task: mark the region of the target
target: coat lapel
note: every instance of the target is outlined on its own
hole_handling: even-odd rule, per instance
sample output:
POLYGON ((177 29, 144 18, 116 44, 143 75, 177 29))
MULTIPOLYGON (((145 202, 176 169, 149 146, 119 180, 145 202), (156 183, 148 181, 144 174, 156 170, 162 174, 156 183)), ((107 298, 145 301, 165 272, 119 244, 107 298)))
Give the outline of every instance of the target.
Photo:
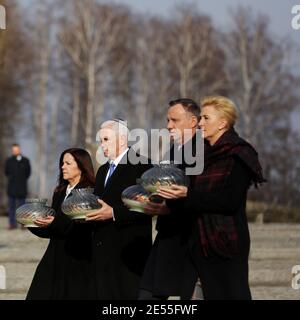
MULTIPOLYGON (((123 157, 111 176, 108 180, 106 186, 105 185, 103 194, 105 194, 111 187, 115 181, 117 181, 120 176, 124 171, 126 167, 125 163, 127 163, 128 159, 128 151, 123 157), (124 161, 127 160, 126 162, 124 161)), ((106 165, 107 167, 105 171, 104 171, 105 173, 103 181, 103 187, 104 185, 106 176, 109 169, 109 164, 107 163, 106 165)))

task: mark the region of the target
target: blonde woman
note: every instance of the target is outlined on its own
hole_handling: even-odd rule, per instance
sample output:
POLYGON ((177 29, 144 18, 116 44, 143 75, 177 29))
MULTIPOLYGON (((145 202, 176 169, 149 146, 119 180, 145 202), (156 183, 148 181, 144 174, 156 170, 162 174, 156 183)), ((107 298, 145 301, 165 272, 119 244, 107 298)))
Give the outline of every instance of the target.
MULTIPOLYGON (((252 183, 256 185, 265 181, 263 177, 257 153, 253 147, 239 136, 234 128, 237 118, 237 112, 234 103, 226 97, 216 96, 211 96, 203 99, 201 113, 200 127, 206 143, 204 169, 201 175, 196 177, 193 188, 173 186, 172 189, 160 188, 159 194, 168 200, 185 198, 185 213, 194 217, 194 226, 189 239, 189 254, 186 259, 195 280, 200 279, 204 299, 251 299, 248 277, 248 261, 250 246, 250 239, 245 209, 248 189, 252 183)), ((184 298, 192 295, 195 283, 190 283, 183 294, 184 298)))

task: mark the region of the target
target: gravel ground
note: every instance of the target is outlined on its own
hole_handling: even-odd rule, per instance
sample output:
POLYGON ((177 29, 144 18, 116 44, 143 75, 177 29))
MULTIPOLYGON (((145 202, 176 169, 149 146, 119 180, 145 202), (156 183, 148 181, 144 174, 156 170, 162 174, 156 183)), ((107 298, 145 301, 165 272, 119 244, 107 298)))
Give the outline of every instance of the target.
MULTIPOLYGON (((292 267, 295 265, 300 265, 300 224, 268 224, 260 225, 250 224, 250 228, 252 243, 250 258, 250 282, 253 299, 260 300, 276 300, 280 299, 289 300, 300 300, 300 289, 296 290, 292 288, 292 267)), ((23 300, 31 282, 35 269, 45 250, 49 240, 40 239, 33 235, 25 229, 7 230, 7 219, 4 217, 0 217, 0 266, 4 266, 6 273, 6 289, 1 288, 0 282, 0 300, 23 300)))

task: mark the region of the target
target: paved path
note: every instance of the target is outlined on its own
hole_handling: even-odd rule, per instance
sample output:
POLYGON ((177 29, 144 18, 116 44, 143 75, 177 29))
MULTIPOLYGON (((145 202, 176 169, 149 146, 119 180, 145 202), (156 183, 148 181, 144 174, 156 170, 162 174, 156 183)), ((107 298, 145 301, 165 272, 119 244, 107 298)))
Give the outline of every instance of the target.
MULTIPOLYGON (((273 224, 259 225, 250 224, 250 228, 252 240, 252 246, 250 260, 250 282, 253 299, 289 299, 300 300, 300 290, 292 289, 292 274, 291 270, 294 265, 300 265, 300 225, 273 224)), ((45 250, 48 240, 38 238, 26 230, 19 229, 10 231, 6 230, 7 219, 0 216, 0 266, 4 266, 6 271, 6 289, 1 289, 1 281, 0 284, 0 300, 7 299, 11 300, 20 299, 24 299, 27 291, 32 279, 35 269, 45 250)))

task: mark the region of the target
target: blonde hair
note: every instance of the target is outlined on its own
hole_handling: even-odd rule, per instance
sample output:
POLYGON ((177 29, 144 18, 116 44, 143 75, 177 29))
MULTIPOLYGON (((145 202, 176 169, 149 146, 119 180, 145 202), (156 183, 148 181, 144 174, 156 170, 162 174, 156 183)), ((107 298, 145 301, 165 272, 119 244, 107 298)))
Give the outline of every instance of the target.
POLYGON ((208 96, 203 98, 201 102, 201 106, 202 108, 206 106, 213 106, 221 115, 227 121, 228 125, 228 129, 234 126, 238 117, 237 110, 235 103, 229 99, 225 97, 221 96, 208 96))

